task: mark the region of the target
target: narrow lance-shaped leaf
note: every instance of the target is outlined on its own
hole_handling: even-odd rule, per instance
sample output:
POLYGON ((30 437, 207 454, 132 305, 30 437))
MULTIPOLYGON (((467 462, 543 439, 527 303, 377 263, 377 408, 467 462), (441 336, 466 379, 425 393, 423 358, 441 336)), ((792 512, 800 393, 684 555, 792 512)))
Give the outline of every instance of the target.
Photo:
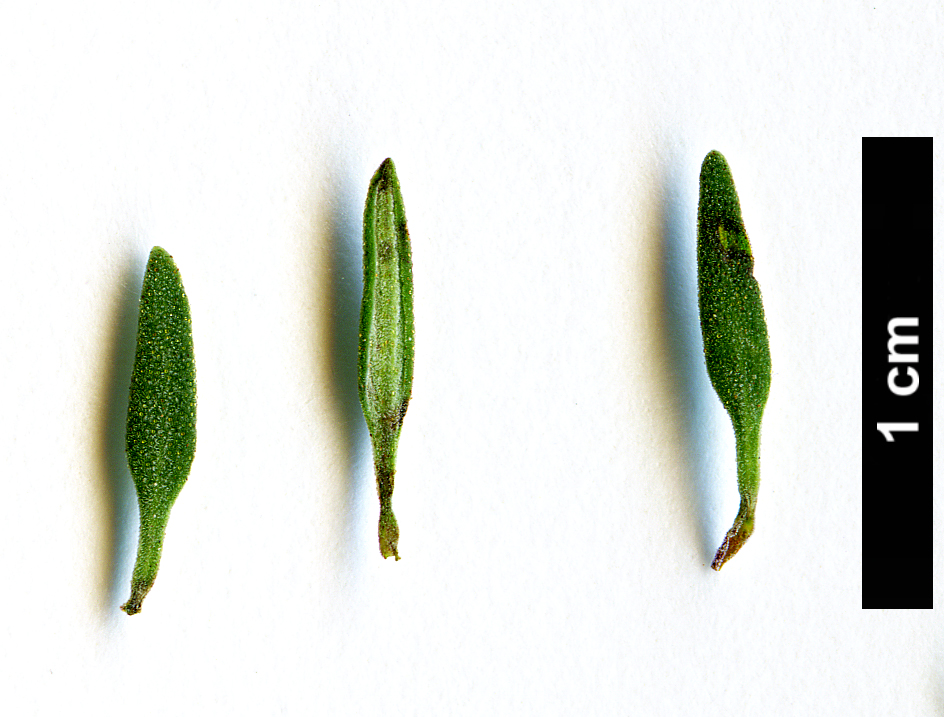
POLYGON ((359 341, 359 395, 372 442, 377 486, 380 500, 379 541, 382 556, 399 558, 397 550, 399 530, 391 505, 393 491, 397 447, 403 420, 411 394, 414 355, 413 288, 410 243, 402 198, 393 161, 388 158, 379 166, 370 183, 364 212, 364 282, 359 341))
POLYGON ((720 152, 712 151, 706 157, 701 167, 698 219, 698 268, 699 306, 706 364, 710 379, 733 424, 736 444, 738 485, 741 500, 738 513, 714 559, 711 567, 717 570, 738 551, 753 532, 759 480, 759 452, 761 420, 769 392, 771 369, 767 329, 759 286, 753 275, 753 257, 749 240, 742 219, 739 201, 729 167, 720 152))
POLYGON ((153 585, 158 571, 165 531, 170 511, 188 476, 195 451, 196 394, 195 373, 189 304, 176 266, 171 256, 162 248, 154 246, 148 261, 141 294, 137 342, 129 399, 126 444, 130 471, 137 491, 140 514, 140 530, 138 554, 132 576, 131 597, 122 609, 130 615, 139 612, 144 598, 153 585))

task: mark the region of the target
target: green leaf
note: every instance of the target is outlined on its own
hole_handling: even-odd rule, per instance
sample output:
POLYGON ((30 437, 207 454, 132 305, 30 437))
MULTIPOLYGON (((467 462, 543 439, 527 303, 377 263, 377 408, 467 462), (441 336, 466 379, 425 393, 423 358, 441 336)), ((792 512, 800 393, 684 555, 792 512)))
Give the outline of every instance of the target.
POLYGON ((741 502, 738 514, 711 566, 717 570, 736 553, 752 533, 759 481, 759 449, 761 420, 769 392, 771 369, 767 329, 759 285, 753 275, 753 253, 742 219, 739 201, 729 167, 720 152, 712 151, 706 157, 701 167, 698 218, 698 266, 699 308, 706 364, 710 379, 733 424, 736 442, 739 490, 741 502))
POLYGON ((130 615, 140 612, 142 601, 154 583, 159 566, 165 529, 171 508, 187 479, 195 452, 196 432, 196 384, 189 304, 176 266, 171 256, 161 247, 153 247, 148 261, 141 294, 137 342, 129 399, 126 445, 130 471, 137 491, 140 514, 139 548, 133 573, 131 598, 121 608, 130 615))
POLYGON ((401 193, 393 161, 388 158, 379 166, 370 183, 364 212, 364 282, 359 341, 359 391, 361 403, 372 441, 376 477, 381 507, 378 531, 382 557, 399 557, 397 550, 399 530, 391 505, 394 483, 396 453, 400 432, 411 394, 414 356, 413 287, 410 243, 401 193))

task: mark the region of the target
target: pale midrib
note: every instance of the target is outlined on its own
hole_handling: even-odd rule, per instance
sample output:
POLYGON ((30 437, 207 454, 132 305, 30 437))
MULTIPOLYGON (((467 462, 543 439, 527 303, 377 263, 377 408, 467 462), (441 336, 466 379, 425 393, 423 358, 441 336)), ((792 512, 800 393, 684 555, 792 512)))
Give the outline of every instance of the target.
POLYGON ((372 319, 368 338, 370 350, 367 379, 368 383, 368 394, 380 415, 389 417, 399 413, 399 389, 403 373, 403 338, 400 331, 401 317, 401 296, 400 265, 393 197, 390 192, 378 192, 375 209, 373 232, 373 258, 375 273, 372 289, 372 319))

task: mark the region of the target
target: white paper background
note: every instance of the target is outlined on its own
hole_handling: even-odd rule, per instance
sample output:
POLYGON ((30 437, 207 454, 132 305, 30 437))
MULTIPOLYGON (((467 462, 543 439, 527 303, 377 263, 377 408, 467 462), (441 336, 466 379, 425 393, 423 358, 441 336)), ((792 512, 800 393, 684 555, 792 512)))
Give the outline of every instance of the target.
MULTIPOLYGON (((26 3, 6 8, 0 30, 0 233, 3 243, 3 500, 0 689, 9 714, 642 715, 932 715, 944 711, 944 628, 932 611, 860 610, 861 136, 935 135, 942 125, 942 8, 935 2, 416 2, 26 3), (774 371, 762 442, 762 483, 755 536, 720 574, 707 567, 737 508, 732 431, 704 371, 696 309, 694 236, 699 163, 711 148, 725 153, 737 183, 767 311, 774 371), (172 515, 159 578, 139 617, 122 614, 136 547, 137 505, 122 449, 140 282, 148 252, 157 243, 176 257, 192 306, 199 390, 197 457, 172 515), (401 439, 394 507, 401 527, 401 562, 380 559, 369 443, 356 396, 356 338, 361 286, 360 223, 367 181, 387 155, 397 163, 413 242, 417 345, 414 392, 401 439)), ((936 215, 941 216, 940 140, 936 145, 936 215)), ((942 605, 940 549, 935 604, 942 605)), ((904 528, 890 515, 890 537, 904 528)))

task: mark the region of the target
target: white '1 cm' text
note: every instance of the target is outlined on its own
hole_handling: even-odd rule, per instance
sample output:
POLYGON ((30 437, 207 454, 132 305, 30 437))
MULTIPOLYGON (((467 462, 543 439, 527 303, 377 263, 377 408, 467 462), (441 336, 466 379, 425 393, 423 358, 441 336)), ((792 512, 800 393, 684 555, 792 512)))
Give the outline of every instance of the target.
MULTIPOLYGON (((888 344, 888 364, 918 364, 918 353, 899 353, 898 349, 899 345, 918 345, 919 335, 901 335, 896 332, 901 327, 918 327, 918 317, 907 317, 905 318, 893 318, 888 324, 888 332, 890 336, 888 344)), ((905 367, 904 376, 900 366, 893 365, 888 372, 887 383, 889 390, 896 396, 910 396, 917 390, 919 383, 919 375, 917 370, 912 366, 905 367), (907 379, 900 383, 897 379, 907 379)), ((901 422, 877 423, 877 428, 883 435, 888 442, 894 442, 893 432, 917 432, 919 427, 917 422, 909 423, 901 422)))

